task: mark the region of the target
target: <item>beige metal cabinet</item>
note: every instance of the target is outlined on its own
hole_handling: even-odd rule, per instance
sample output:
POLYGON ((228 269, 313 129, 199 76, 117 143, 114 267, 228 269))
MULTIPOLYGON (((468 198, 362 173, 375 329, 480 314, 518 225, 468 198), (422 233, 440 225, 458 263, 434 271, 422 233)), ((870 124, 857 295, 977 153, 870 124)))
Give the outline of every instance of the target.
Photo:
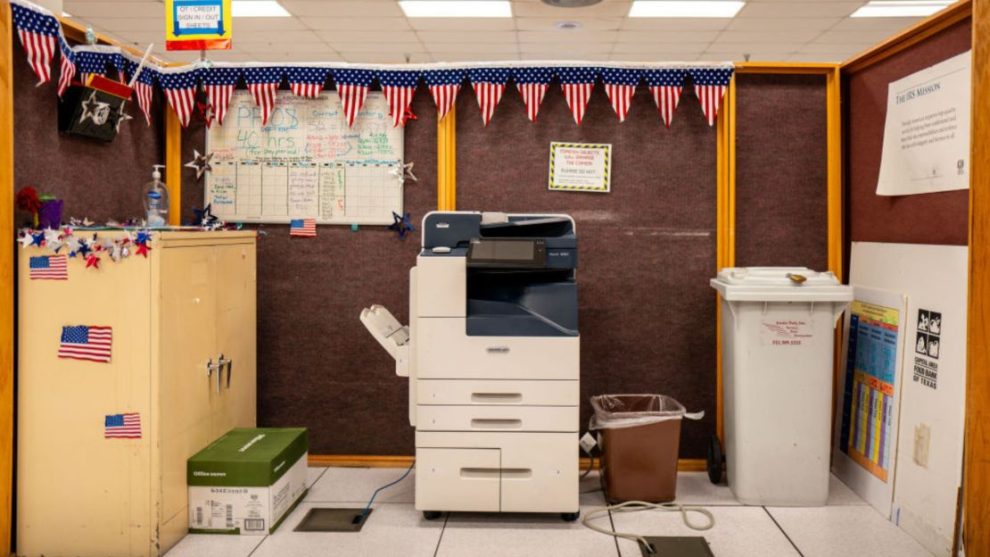
MULTIPOLYGON (((134 255, 115 264, 104 255, 99 270, 87 269, 81 258, 68 259, 68 281, 29 279, 29 257, 50 254, 48 249, 26 248, 19 253, 18 335, 17 550, 18 555, 126 556, 163 554, 186 534, 187 524, 186 459, 231 428, 256 425, 256 268, 254 232, 155 232, 148 259, 134 255), (110 326, 114 330, 110 364, 57 358, 62 327, 71 325, 110 326), (104 439, 104 416, 132 412, 141 414, 141 439, 104 439)), ((98 232, 101 237, 123 234, 119 232, 98 232)))

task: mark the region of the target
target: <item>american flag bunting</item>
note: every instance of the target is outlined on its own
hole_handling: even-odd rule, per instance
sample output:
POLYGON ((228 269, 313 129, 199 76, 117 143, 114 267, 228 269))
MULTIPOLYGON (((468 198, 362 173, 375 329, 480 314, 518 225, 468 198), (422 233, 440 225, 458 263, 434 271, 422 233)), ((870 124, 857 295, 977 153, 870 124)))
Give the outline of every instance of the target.
POLYGON ((315 218, 308 218, 306 219, 295 219, 290 221, 290 237, 317 237, 315 218))
POLYGON ((139 439, 142 437, 141 428, 140 413, 130 413, 105 415, 104 432, 105 439, 139 439))
MULTIPOLYGON (((133 87, 134 91, 133 95, 149 126, 151 125, 151 109, 153 98, 154 84, 156 71, 152 68, 146 65, 141 71, 133 87)), ((130 80, 137 70, 138 63, 128 60, 125 63, 127 80, 130 80)))
POLYGON ((642 76, 642 72, 636 69, 614 68, 601 68, 601 76, 605 90, 611 105, 620 122, 624 122, 630 108, 631 99, 642 76))
POLYGON ((59 38, 60 60, 60 72, 59 81, 57 87, 57 94, 60 98, 69 86, 76 73, 75 53, 62 36, 60 34, 59 38))
POLYGON ((503 95, 511 71, 507 68, 480 68, 468 70, 468 75, 475 93, 484 126, 488 125, 492 118, 493 114, 503 95))
POLYGON ((669 128, 683 90, 683 85, 686 74, 686 70, 676 69, 659 69, 657 70, 645 70, 644 76, 661 118, 667 128, 669 128))
POLYGON ((702 108, 703 113, 711 127, 715 124, 721 100, 731 80, 733 72, 733 68, 701 68, 689 70, 694 85, 694 89, 702 108))
POLYGON ((194 72, 170 73, 159 73, 159 81, 166 98, 178 117, 180 124, 184 127, 188 126, 195 104, 195 95, 198 83, 198 73, 194 72))
POLYGON ((565 67, 557 69, 557 74, 560 79, 563 92, 575 122, 580 125, 583 119, 593 89, 596 76, 596 72, 594 68, 572 67, 565 67))
POLYGON ((513 77, 527 110, 527 118, 535 123, 539 109, 553 76, 553 70, 549 68, 533 67, 535 68, 518 68, 513 70, 513 77))
POLYGON ((277 97, 277 90, 282 79, 282 73, 280 69, 275 67, 265 67, 263 68, 244 68, 244 74, 245 82, 254 99, 257 106, 261 109, 262 127, 267 126, 277 97))
POLYGON ((349 127, 353 126, 353 122, 363 106, 370 86, 374 78, 373 71, 367 70, 340 69, 333 72, 336 86, 342 106, 343 113, 349 127))
POLYGON ((427 84, 432 97, 437 107, 437 115, 438 121, 443 119, 449 111, 454 105, 465 75, 464 70, 431 70, 423 72, 423 77, 427 84))
POLYGON ((41 279, 44 280, 68 280, 67 267, 67 259, 65 255, 54 255, 52 256, 32 256, 29 260, 29 278, 33 280, 41 279))
POLYGON ((330 69, 326 68, 294 67, 287 67, 286 74, 290 89, 294 95, 307 98, 317 98, 323 90, 326 81, 330 73, 330 69))
POLYGON ((51 80, 51 64, 60 30, 59 23, 52 15, 28 9, 15 3, 11 3, 13 23, 27 56, 28 62, 39 81, 37 85, 41 85, 51 80))
POLYGON ((212 109, 212 119, 207 119, 207 126, 211 127, 213 120, 222 125, 234 90, 241 76, 239 68, 222 68, 212 67, 203 72, 203 85, 207 97, 207 101, 212 109))
POLYGON ((107 76, 107 66, 111 61, 111 57, 110 53, 100 50, 90 50, 98 47, 75 47, 73 50, 75 54, 75 61, 79 77, 79 81, 85 84, 88 80, 91 74, 103 76, 107 76))
POLYGON ((378 71, 377 76, 389 107, 389 113, 392 117, 393 127, 404 126, 408 118, 409 110, 419 78, 419 71, 378 71))
POLYGON ((81 325, 77 326, 63 326, 58 353, 58 357, 64 359, 75 359, 106 363, 110 362, 112 345, 112 328, 105 326, 92 326, 81 325))

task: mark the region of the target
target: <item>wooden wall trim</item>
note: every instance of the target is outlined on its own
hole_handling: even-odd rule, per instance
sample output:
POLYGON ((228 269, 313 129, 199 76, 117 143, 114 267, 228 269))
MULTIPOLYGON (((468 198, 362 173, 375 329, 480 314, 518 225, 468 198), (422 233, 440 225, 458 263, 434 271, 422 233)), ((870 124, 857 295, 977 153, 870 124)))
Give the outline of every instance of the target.
POLYGON ((874 65, 922 41, 971 16, 973 11, 973 4, 971 0, 960 0, 947 8, 923 20, 917 24, 873 47, 852 57, 841 65, 842 71, 848 73, 856 73, 874 65))
POLYGON ((819 75, 823 74, 827 75, 834 71, 840 65, 832 63, 809 63, 787 62, 736 62, 734 71, 738 74, 786 74, 791 75, 814 74, 819 75))
MULTIPOLYGON (((736 80, 734 76, 729 84, 717 122, 717 191, 716 198, 717 210, 716 271, 733 266, 735 262, 735 209, 736 101, 736 80)), ((716 309, 716 434, 720 440, 724 440, 723 381, 723 364, 721 304, 717 299, 716 309)))
MULTIPOLYGON (((310 454, 308 458, 308 465, 314 467, 344 467, 367 468, 406 468, 413 462, 414 457, 409 455, 399 456, 367 455, 318 455, 310 454)), ((678 470, 682 472, 699 472, 707 469, 706 461, 702 459, 678 459, 678 470)), ((579 465, 582 470, 588 466, 589 458, 580 458, 579 465)), ((596 458, 594 464, 595 469, 600 469, 600 460, 596 458)))
POLYGON ((963 538, 967 555, 990 555, 990 503, 990 378, 990 303, 986 303, 990 296, 990 93, 986 92, 990 84, 990 5, 983 0, 974 5, 972 32, 972 92, 971 173, 969 199, 969 271, 966 400, 963 481, 963 538))
POLYGON ((165 181, 169 196, 168 224, 173 225, 181 225, 182 191, 182 184, 181 177, 182 173, 181 146, 182 127, 178 116, 173 109, 168 107, 164 109, 165 115, 165 181))
POLYGON ((13 469, 14 453, 14 328, 15 324, 14 307, 14 181, 13 170, 14 166, 13 49, 15 33, 12 26, 11 10, 9 4, 3 2, 0 6, 0 554, 9 554, 11 547, 13 469))
POLYGON ((449 112, 437 124, 437 210, 456 210, 456 106, 451 106, 449 112))

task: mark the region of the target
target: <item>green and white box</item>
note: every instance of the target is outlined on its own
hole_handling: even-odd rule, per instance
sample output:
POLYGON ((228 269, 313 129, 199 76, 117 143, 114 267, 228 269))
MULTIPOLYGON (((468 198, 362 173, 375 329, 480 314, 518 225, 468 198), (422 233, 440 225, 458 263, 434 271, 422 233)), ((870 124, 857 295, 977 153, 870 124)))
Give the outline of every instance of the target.
POLYGON ((253 534, 261 535, 273 532, 306 493, 308 438, 306 428, 238 428, 232 430, 189 459, 187 465, 187 479, 189 495, 189 532, 194 533, 253 534))

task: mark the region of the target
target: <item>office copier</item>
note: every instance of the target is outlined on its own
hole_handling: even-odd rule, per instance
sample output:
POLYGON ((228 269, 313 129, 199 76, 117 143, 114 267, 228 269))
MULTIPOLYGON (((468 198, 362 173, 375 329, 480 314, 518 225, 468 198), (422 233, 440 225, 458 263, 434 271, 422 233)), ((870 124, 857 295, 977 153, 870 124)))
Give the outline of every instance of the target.
POLYGON ((422 249, 410 274, 410 324, 402 327, 387 309, 376 305, 362 311, 361 320, 384 348, 396 359, 396 374, 409 378, 409 420, 416 430, 416 506, 428 518, 436 518, 444 511, 519 512, 560 513, 566 521, 578 517, 579 346, 576 275, 577 245, 574 220, 566 215, 516 214, 467 212, 431 212, 422 219, 422 249))

